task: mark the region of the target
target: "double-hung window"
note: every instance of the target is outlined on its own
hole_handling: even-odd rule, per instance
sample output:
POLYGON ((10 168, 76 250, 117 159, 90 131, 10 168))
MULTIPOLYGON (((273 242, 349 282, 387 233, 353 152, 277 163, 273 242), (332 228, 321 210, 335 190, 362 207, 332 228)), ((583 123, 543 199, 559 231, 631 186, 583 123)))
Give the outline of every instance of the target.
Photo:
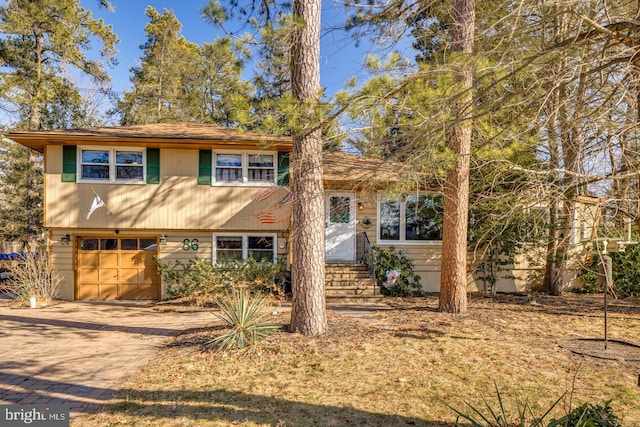
POLYGON ((260 262, 275 262, 277 253, 276 248, 276 243, 277 239, 275 234, 262 234, 219 233, 214 235, 214 240, 213 263, 218 264, 235 260, 239 260, 248 258, 252 258, 260 262))
POLYGON ((277 171, 277 152, 247 152, 215 151, 213 157, 214 178, 213 182, 217 185, 276 185, 277 171))
POLYGON ((378 242, 391 244, 433 241, 440 241, 442 237, 443 205, 443 197, 439 195, 423 194, 414 194, 393 198, 387 198, 380 195, 378 203, 378 216, 379 220, 378 233, 378 242))
POLYGON ((145 183, 145 150, 141 148, 85 148, 79 147, 79 171, 80 181, 145 183))

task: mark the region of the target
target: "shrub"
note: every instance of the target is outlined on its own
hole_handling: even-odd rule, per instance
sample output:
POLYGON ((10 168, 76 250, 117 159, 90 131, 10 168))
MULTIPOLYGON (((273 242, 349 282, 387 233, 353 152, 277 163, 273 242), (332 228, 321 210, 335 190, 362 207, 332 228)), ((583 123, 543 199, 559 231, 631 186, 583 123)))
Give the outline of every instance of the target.
POLYGON ((621 427, 608 401, 603 405, 586 403, 572 410, 566 415, 558 419, 552 419, 545 424, 545 420, 563 399, 563 395, 541 414, 535 414, 528 401, 529 400, 516 401, 516 416, 512 417, 505 408, 505 403, 496 384, 494 384, 496 392, 498 405, 493 406, 482 396, 485 408, 477 408, 466 402, 471 412, 467 413, 457 409, 446 403, 444 403, 458 415, 455 425, 460 426, 458 421, 461 417, 475 427, 508 427, 513 425, 535 427, 621 427), (514 417, 517 421, 516 425, 511 421, 514 417))
POLYGON ((259 262, 253 258, 246 259, 230 261, 219 265, 217 269, 225 282, 233 283, 239 286, 247 286, 251 292, 266 292, 277 295, 284 295, 283 280, 281 280, 283 262, 279 259, 277 263, 267 262, 259 262))
POLYGON ((208 341, 207 346, 217 346, 220 350, 249 349, 255 350, 261 347, 269 336, 278 329, 280 325, 266 321, 264 311, 268 304, 268 295, 261 293, 256 293, 252 295, 248 289, 244 287, 233 288, 225 297, 217 298, 217 304, 222 314, 213 313, 219 318, 231 329, 220 336, 208 341))
MULTIPOLYGON (((628 297, 640 297, 640 244, 627 246, 625 252, 616 252, 608 254, 612 259, 613 289, 618 296, 623 298, 628 297)), ((590 263, 583 268, 580 273, 580 277, 584 284, 582 288, 572 290, 577 293, 594 293, 603 292, 598 283, 598 263, 599 257, 595 255, 591 257, 590 263)))
POLYGON ((610 405, 610 402, 605 402, 604 405, 596 404, 586 403, 574 409, 566 416, 556 421, 552 426, 573 427, 622 427, 622 425, 618 423, 617 416, 613 414, 613 410, 610 405))
POLYGON ((194 297, 201 300, 213 299, 217 296, 229 291, 235 286, 246 286, 253 291, 265 291, 279 295, 283 292, 278 282, 282 267, 282 262, 274 263, 267 262, 261 263, 252 258, 230 261, 214 266, 209 262, 201 259, 192 259, 185 265, 179 261, 165 262, 155 258, 162 278, 167 287, 167 294, 172 297, 194 297))
POLYGON ((383 248, 374 246, 373 249, 375 256, 375 273, 378 284, 381 288, 381 293, 385 295, 396 296, 415 296, 424 294, 420 280, 420 276, 414 272, 414 266, 411 260, 406 256, 406 252, 402 251, 398 251, 392 246, 388 248, 383 248), (400 272, 400 276, 391 287, 388 288, 384 285, 387 280, 387 271, 397 270, 400 272))
POLYGON ((154 258, 164 283, 166 284, 167 294, 171 297, 182 297, 196 295, 200 294, 211 295, 224 291, 224 283, 221 279, 220 275, 210 263, 201 259, 191 259, 186 265, 179 261, 163 262, 156 258, 154 258))
MULTIPOLYGON (((458 415, 455 425, 460 426, 458 421, 460 417, 471 423, 472 427, 508 427, 513 425, 510 421, 512 417, 507 413, 503 399, 497 386, 494 384, 498 401, 498 405, 494 407, 482 395, 482 399, 486 408, 485 409, 477 408, 465 402, 472 412, 466 413, 453 407, 447 403, 444 403, 458 415)), ((544 419, 549 415, 563 398, 563 395, 551 405, 541 416, 535 415, 527 399, 523 401, 516 400, 518 426, 540 427, 543 426, 544 419), (527 425, 527 419, 531 420, 527 425)), ((556 424, 548 424, 549 427, 556 424)))
POLYGON ((12 277, 0 286, 0 290, 19 302, 24 303, 28 302, 31 297, 36 296, 39 305, 46 305, 52 300, 59 296, 60 284, 62 279, 58 271, 52 268, 48 254, 30 253, 25 254, 11 270, 12 277))

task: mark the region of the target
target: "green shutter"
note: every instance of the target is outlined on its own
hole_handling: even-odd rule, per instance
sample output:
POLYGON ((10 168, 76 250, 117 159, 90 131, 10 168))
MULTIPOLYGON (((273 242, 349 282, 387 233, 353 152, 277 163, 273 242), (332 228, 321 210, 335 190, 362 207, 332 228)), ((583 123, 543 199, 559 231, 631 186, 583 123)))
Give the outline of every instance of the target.
POLYGON ((63 146, 63 155, 62 178, 62 182, 76 182, 76 174, 77 170, 76 166, 77 158, 77 146, 63 146))
POLYGON ((289 185, 290 179, 289 167, 290 161, 290 152, 278 152, 278 170, 277 185, 284 186, 289 185))
POLYGON ((198 180, 198 184, 211 185, 212 181, 212 150, 199 150, 199 163, 198 180))
POLYGON ((147 184, 160 184, 160 149, 154 148, 148 148, 146 152, 146 180, 147 184))

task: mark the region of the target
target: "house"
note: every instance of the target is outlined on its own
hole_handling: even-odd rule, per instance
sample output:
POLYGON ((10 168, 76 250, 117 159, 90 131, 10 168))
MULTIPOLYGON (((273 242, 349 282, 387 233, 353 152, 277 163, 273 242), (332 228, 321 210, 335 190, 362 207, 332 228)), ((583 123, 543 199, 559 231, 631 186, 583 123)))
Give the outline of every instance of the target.
MULTIPOLYGON (((168 123, 133 126, 41 131, 15 131, 5 136, 44 155, 45 181, 44 225, 48 231, 48 246, 55 267, 63 276, 61 299, 157 299, 166 296, 166 292, 153 259, 187 261, 196 257, 215 261, 252 256, 258 259, 282 259, 286 268, 290 267, 291 200, 289 187, 291 139, 196 123, 168 123)), ((439 290, 441 249, 442 196, 436 190, 412 191, 400 197, 385 191, 400 180, 401 166, 339 152, 324 154, 326 225, 326 259, 329 276, 369 278, 357 265, 369 245, 390 246, 405 250, 420 275, 424 291, 434 292, 439 290)), ((497 286, 510 291, 522 290, 525 285, 512 278, 497 286)), ((479 290, 482 285, 470 277, 470 290, 479 290)), ((362 292, 362 286, 356 286, 354 292, 362 292)))
POLYGON ((287 216, 268 217, 287 194, 289 152, 292 140, 200 124, 180 123, 119 127, 10 133, 7 137, 44 155, 45 187, 44 223, 48 233, 48 243, 54 266, 63 276, 61 299, 155 299, 163 297, 164 290, 153 258, 186 261, 195 257, 217 260, 254 254, 272 259, 288 257, 290 224, 287 216), (89 213, 93 203, 100 207, 89 213))

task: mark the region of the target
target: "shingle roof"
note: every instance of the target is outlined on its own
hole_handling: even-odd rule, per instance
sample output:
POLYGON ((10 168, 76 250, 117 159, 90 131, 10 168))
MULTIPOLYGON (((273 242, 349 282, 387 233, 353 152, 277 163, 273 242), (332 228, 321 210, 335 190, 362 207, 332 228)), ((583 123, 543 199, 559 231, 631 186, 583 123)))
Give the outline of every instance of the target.
POLYGON ((323 174, 325 182, 357 182, 363 184, 372 184, 377 185, 386 183, 399 182, 402 178, 402 173, 403 169, 401 164, 379 160, 342 152, 325 152, 323 155, 323 174))
POLYGON ((154 124, 137 125, 117 127, 105 127, 33 131, 16 131, 6 134, 7 137, 36 150, 41 151, 47 141, 74 140, 88 138, 96 140, 128 139, 151 139, 161 142, 179 143, 188 141, 195 142, 231 142, 283 144, 291 144, 291 137, 265 135, 255 132, 243 131, 226 127, 199 123, 160 123, 154 124))
MULTIPOLYGON (((266 135, 219 126, 197 123, 162 123, 154 124, 125 126, 33 131, 12 131, 5 136, 35 150, 44 151, 44 146, 49 143, 83 144, 92 143, 117 143, 122 141, 133 142, 137 141, 162 145, 167 144, 188 147, 195 145, 204 146, 208 143, 251 144, 265 144, 291 148, 292 141, 291 137, 266 135)), ((323 157, 323 169, 325 183, 358 183, 358 185, 381 185, 400 181, 404 170, 401 164, 340 152, 324 152, 323 157)))

